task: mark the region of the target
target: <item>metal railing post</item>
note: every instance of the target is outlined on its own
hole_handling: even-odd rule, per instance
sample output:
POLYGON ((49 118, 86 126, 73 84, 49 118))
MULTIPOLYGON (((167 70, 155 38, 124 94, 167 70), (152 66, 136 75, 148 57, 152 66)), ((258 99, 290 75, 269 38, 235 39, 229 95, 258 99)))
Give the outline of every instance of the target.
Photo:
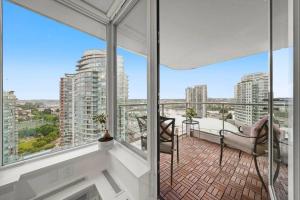
POLYGON ((222 127, 223 131, 225 127, 225 122, 224 113, 225 109, 224 111, 224 103, 222 103, 222 127))
POLYGON ((188 106, 188 103, 186 101, 185 106, 185 111, 186 121, 187 119, 187 115, 186 114, 188 106))
POLYGON ((121 136, 123 135, 122 124, 122 114, 121 116, 122 113, 121 108, 122 110, 122 106, 120 104, 119 107, 119 128, 120 136, 119 137, 123 138, 121 136))

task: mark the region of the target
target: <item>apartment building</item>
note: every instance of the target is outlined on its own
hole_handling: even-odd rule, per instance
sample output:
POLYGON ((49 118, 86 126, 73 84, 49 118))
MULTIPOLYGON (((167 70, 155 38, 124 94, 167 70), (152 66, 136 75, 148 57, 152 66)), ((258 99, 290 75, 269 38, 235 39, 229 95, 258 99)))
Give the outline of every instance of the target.
MULTIPOLYGON (((101 128, 98 124, 94 122, 93 117, 94 116, 101 113, 106 113, 106 52, 99 50, 86 50, 78 62, 75 74, 67 74, 61 79, 60 86, 60 132, 62 137, 61 141, 61 145, 65 146, 72 145, 80 145, 94 141, 100 137, 99 134, 101 128)), ((125 104, 128 98, 128 80, 123 67, 123 58, 119 55, 117 68, 118 74, 118 103, 125 104)), ((125 120, 125 116, 123 116, 121 120, 125 120)), ((122 124, 126 124, 123 121, 122 124)))
POLYGON ((128 114, 130 113, 126 112, 126 109, 128 108, 120 106, 126 104, 128 101, 128 78, 124 70, 124 60, 122 56, 117 56, 117 74, 118 78, 117 85, 117 94, 118 92, 117 99, 117 103, 119 106, 118 111, 118 131, 123 139, 124 139, 128 125, 128 114))
POLYGON ((16 126, 16 101, 17 99, 14 93, 14 91, 7 91, 9 92, 4 91, 3 94, 3 163, 8 164, 13 162, 17 160, 18 154, 18 132, 16 126))
POLYGON ((236 103, 249 104, 249 105, 239 105, 235 106, 235 119, 237 124, 243 124, 252 125, 257 121, 263 116, 267 114, 267 110, 265 106, 260 106, 250 105, 252 104, 262 103, 266 103, 265 99, 268 99, 268 89, 269 85, 268 80, 268 73, 252 73, 254 74, 249 74, 242 77, 240 82, 235 86, 235 97, 236 103))
POLYGON ((189 107, 194 108, 197 113, 197 116, 200 117, 205 117, 206 115, 206 105, 200 103, 208 102, 207 101, 207 85, 195 85, 197 86, 185 88, 187 89, 185 90, 186 96, 186 102, 190 102, 189 107))
POLYGON ((62 146, 66 147, 71 145, 72 147, 74 144, 74 80, 75 74, 65 74, 65 77, 62 77, 60 80, 60 122, 59 120, 60 125, 59 130, 60 128, 61 140, 61 146, 62 146))

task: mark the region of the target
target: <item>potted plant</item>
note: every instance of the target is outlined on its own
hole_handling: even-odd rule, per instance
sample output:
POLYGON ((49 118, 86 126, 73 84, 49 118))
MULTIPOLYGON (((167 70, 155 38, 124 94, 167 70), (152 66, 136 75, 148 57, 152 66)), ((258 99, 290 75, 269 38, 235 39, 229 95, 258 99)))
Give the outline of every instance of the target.
POLYGON ((104 133, 102 137, 98 139, 99 144, 98 142, 99 148, 101 150, 108 150, 112 148, 114 143, 113 137, 111 137, 106 127, 107 116, 103 113, 96 115, 93 118, 93 120, 97 123, 99 123, 102 128, 102 132, 104 129, 104 133))
POLYGON ((192 121, 194 117, 198 116, 197 115, 196 110, 195 112, 194 108, 187 108, 186 111, 186 116, 190 122, 191 121, 192 121))

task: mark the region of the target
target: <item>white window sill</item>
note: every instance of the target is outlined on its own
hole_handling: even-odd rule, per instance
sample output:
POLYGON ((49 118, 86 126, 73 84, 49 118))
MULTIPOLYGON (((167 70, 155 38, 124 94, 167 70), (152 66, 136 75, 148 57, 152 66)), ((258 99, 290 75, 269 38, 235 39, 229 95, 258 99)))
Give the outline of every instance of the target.
POLYGON ((33 159, 26 160, 10 165, 2 167, 1 166, 0 173, 0 187, 13 183, 17 182, 22 174, 26 174, 44 168, 57 164, 61 163, 65 161, 69 160, 95 152, 102 152, 98 150, 98 145, 97 143, 93 143, 88 145, 81 147, 71 149, 60 152, 33 159))
MULTIPOLYGON (((41 169, 46 168, 58 164, 83 156, 93 153, 105 153, 105 151, 98 149, 98 142, 87 145, 47 155, 27 160, 21 161, 12 165, 4 166, 0 168, 0 187, 18 182, 21 176, 25 174, 31 173, 41 169)), ((136 177, 138 178, 149 172, 149 168, 146 160, 125 146, 116 141, 115 142, 113 149, 108 151, 108 155, 110 155, 116 159, 136 177)))
POLYGON ((150 169, 147 164, 147 161, 144 159, 139 155, 130 149, 129 149, 125 146, 117 142, 116 143, 113 149, 109 150, 109 154, 113 156, 115 158, 119 160, 122 165, 128 169, 134 176, 138 178, 150 171, 150 169))

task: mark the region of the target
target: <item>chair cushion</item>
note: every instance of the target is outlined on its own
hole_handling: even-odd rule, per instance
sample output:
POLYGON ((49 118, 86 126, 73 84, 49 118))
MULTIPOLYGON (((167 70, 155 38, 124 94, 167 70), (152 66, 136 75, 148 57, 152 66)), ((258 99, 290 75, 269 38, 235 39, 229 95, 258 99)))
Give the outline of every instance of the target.
POLYGON ((172 153, 172 142, 161 142, 160 145, 160 152, 170 154, 172 153))
POLYGON ((250 136, 252 127, 248 125, 243 125, 242 124, 241 129, 243 133, 244 134, 248 136, 250 136))
MULTIPOLYGON (((225 132, 224 137, 224 142, 226 145, 226 146, 237 149, 250 154, 252 155, 254 150, 254 144, 251 140, 250 138, 247 138, 228 133, 225 132)), ((265 153, 265 149, 266 151, 268 147, 267 144, 260 144, 256 146, 256 153, 260 155, 265 153)))
MULTIPOLYGON (((261 132, 259 136, 258 143, 262 142, 263 141, 267 138, 268 134, 268 130, 267 126, 263 126, 268 122, 268 116, 264 116, 264 117, 259 120, 259 121, 255 123, 253 127, 251 128, 250 137, 257 137, 259 133, 260 129, 261 131, 261 132), (262 128, 264 129, 261 129, 262 128)), ((282 131, 280 129, 278 125, 274 124, 273 125, 273 134, 278 140, 280 139, 282 135, 282 131)), ((255 143, 255 138, 251 138, 251 142, 255 143)))
POLYGON ((260 139, 258 139, 258 142, 267 139, 264 137, 268 135, 268 131, 267 126, 263 126, 268 122, 268 116, 265 116, 263 117, 255 123, 251 129, 250 135, 249 136, 254 138, 251 138, 251 143, 255 143, 256 138, 253 137, 258 137, 259 135, 260 139))

